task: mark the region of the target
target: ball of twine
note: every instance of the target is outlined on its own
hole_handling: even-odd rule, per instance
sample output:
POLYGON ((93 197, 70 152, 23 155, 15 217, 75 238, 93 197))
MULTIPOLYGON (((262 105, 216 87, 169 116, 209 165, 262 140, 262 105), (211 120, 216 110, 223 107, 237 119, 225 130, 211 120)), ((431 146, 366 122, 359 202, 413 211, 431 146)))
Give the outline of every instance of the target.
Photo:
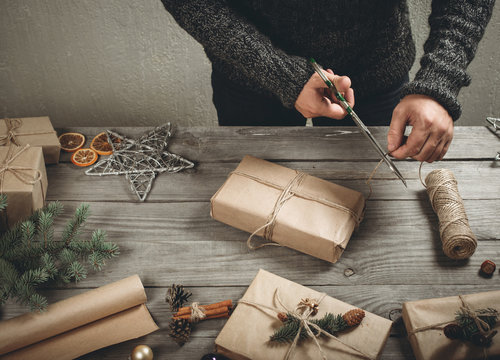
POLYGON ((473 255, 477 246, 477 240, 472 231, 469 225, 463 201, 458 191, 457 181, 454 175, 450 170, 444 169, 440 169, 430 172, 426 177, 424 187, 425 185, 434 211, 438 215, 440 234, 444 253, 449 257, 453 259, 466 259, 473 255))

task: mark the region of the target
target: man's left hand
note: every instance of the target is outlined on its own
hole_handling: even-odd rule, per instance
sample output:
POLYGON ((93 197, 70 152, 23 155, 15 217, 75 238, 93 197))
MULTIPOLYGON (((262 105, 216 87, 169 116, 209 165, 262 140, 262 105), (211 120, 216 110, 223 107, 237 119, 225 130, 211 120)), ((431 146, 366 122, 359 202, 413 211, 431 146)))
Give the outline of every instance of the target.
POLYGON ((403 98, 394 110, 388 134, 388 150, 391 156, 400 159, 411 157, 416 160, 421 161, 425 161, 431 163, 436 160, 441 160, 446 153, 452 141, 454 124, 452 119, 445 108, 432 98, 424 95, 418 95, 408 95, 403 98), (407 124, 414 126, 405 144, 403 142, 403 135, 407 124))

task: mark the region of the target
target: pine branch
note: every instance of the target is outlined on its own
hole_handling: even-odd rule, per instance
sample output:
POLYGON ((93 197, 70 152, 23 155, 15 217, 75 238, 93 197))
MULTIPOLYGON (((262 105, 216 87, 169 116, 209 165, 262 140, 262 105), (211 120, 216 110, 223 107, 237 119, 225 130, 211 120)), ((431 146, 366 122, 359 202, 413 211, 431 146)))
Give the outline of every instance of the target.
MULTIPOLYGON (((54 241, 54 219, 61 214, 63 207, 59 202, 49 203, 44 209, 37 211, 28 219, 15 225, 4 234, 0 236, 0 305, 10 298, 14 298, 22 304, 28 305, 32 311, 41 311, 47 307, 47 299, 37 292, 39 288, 51 282, 61 282, 81 281, 87 277, 88 273, 86 266, 90 266, 93 270, 98 271, 102 269, 106 260, 119 255, 119 249, 117 245, 106 241, 106 233, 101 230, 95 230, 88 241, 80 239, 82 228, 89 213, 89 206, 85 203, 77 208, 74 215, 68 222, 64 228, 61 241, 54 241)), ((1 203, 5 201, 2 196, 1 203)))
POLYGON ((62 240, 68 246, 72 241, 76 240, 76 239, 79 234, 81 228, 85 222, 90 212, 88 204, 82 203, 76 210, 74 216, 68 223, 63 233, 62 240))
POLYGON ((6 209, 7 207, 7 198, 6 194, 0 194, 0 211, 2 211, 6 209))
POLYGON ((306 339, 309 336, 305 328, 300 328, 301 323, 299 319, 295 318, 292 314, 287 314, 287 319, 281 327, 270 337, 270 341, 282 343, 288 343, 293 341, 297 335, 300 329, 300 331, 299 339, 302 340, 306 339))

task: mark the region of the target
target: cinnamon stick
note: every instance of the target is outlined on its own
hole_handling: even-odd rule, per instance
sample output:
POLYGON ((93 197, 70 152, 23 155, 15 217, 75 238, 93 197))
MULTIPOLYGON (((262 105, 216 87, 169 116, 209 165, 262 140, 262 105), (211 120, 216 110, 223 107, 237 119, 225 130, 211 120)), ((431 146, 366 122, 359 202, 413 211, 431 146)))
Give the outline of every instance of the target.
MULTIPOLYGON (((229 308, 226 306, 222 306, 213 309, 205 310, 205 318, 210 318, 217 315, 229 314, 229 308)), ((177 315, 177 314, 173 316, 174 321, 175 320, 182 319, 190 319, 191 317, 191 313, 186 313, 188 314, 177 315)))
MULTIPOLYGON (((206 311, 209 310, 215 309, 221 307, 228 307, 230 310, 232 307, 232 300, 229 300, 231 299, 219 302, 207 305, 201 305, 198 307, 206 311)), ((178 312, 174 314, 174 318, 182 315, 191 314, 191 306, 187 306, 179 309, 178 312)))

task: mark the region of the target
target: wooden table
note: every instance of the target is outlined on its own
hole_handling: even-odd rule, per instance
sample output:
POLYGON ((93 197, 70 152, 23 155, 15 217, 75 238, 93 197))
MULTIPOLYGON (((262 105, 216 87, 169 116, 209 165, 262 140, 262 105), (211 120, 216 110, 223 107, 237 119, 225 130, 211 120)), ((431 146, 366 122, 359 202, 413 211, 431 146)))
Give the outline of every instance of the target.
MULTIPOLYGON (((264 269, 382 316, 396 320, 381 359, 414 359, 399 317, 403 301, 500 289, 500 273, 487 280, 478 275, 479 266, 486 258, 500 263, 500 163, 492 160, 500 148, 498 136, 486 127, 457 127, 452 145, 444 161, 423 166, 424 175, 436 168, 448 168, 456 174, 471 226, 479 241, 475 255, 468 261, 451 261, 442 252, 437 220, 418 176, 418 161, 397 161, 397 165, 408 182, 407 190, 383 164, 373 179, 373 194, 368 202, 364 221, 352 237, 344 254, 335 265, 286 248, 272 247, 251 251, 246 247, 247 234, 212 220, 209 214, 209 200, 245 154, 251 154, 363 192, 368 193, 365 180, 379 159, 357 128, 179 128, 170 143, 169 150, 195 162, 197 167, 180 173, 159 175, 146 202, 142 203, 132 194, 125 176, 90 177, 69 162, 69 156, 65 153, 60 164, 47 167, 49 180, 48 200, 60 200, 68 211, 62 217, 65 221, 80 202, 90 202, 92 214, 86 227, 88 233, 95 228, 102 228, 121 249, 121 255, 109 262, 102 272, 93 274, 80 283, 44 291, 53 302, 138 273, 146 288, 149 308, 161 330, 142 338, 106 348, 84 357, 88 359, 125 359, 136 344, 147 344, 153 348, 156 359, 196 359, 213 350, 214 340, 226 321, 218 319, 202 322, 196 326, 189 342, 179 348, 168 335, 169 311, 164 299, 166 290, 172 283, 183 284, 193 292, 192 300, 203 304, 228 299, 238 300, 260 268, 264 269)), ((4 320, 27 310, 11 302, 1 309, 0 318, 4 320)), ((138 137, 150 128, 121 128, 115 130, 131 137, 138 137)), ((103 128, 72 128, 57 130, 82 132, 90 139, 103 128)), ((386 144, 387 127, 373 128, 374 135, 382 144, 386 144)))

